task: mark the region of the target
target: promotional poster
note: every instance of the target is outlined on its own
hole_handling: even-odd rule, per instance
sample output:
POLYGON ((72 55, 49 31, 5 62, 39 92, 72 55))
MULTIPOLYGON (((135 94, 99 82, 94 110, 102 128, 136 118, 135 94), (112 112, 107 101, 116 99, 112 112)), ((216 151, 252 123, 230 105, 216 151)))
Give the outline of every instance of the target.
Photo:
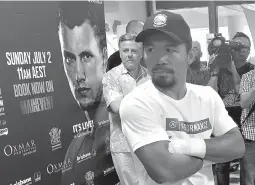
POLYGON ((102 1, 52 2, 0 2, 0 56, 1 60, 0 65, 0 158, 1 164, 0 168, 1 176, 0 184, 7 185, 28 185, 32 184, 45 185, 116 185, 119 181, 111 157, 109 143, 110 135, 108 114, 105 102, 102 95, 102 80, 107 64, 107 47, 105 31, 104 5, 102 1))

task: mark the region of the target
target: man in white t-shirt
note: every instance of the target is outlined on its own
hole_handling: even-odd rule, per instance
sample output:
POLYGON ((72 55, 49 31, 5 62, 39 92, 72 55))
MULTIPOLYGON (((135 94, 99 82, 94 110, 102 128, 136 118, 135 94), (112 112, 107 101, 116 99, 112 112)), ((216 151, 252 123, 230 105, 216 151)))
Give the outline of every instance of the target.
POLYGON ((189 27, 181 15, 163 11, 153 15, 146 20, 143 30, 136 38, 136 42, 143 42, 145 59, 151 79, 135 89, 122 100, 120 107, 120 114, 123 131, 128 140, 132 150, 135 154, 135 162, 139 179, 139 185, 155 185, 159 184, 170 185, 214 185, 212 169, 212 163, 224 162, 243 157, 245 149, 244 142, 239 130, 233 120, 229 116, 219 95, 210 87, 200 86, 186 83, 186 77, 188 65, 193 58, 193 53, 191 49, 192 41, 189 27))

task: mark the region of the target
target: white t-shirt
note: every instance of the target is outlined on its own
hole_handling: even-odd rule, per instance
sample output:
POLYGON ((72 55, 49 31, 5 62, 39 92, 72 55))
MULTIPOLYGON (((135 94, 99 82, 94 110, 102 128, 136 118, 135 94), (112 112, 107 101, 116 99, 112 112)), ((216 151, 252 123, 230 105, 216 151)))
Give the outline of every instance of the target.
MULTIPOLYGON (((220 97, 211 87, 200 86, 187 83, 187 92, 181 100, 175 100, 169 97, 157 90, 150 80, 149 81, 141 85, 134 90, 123 99, 120 106, 120 113, 123 132, 127 138, 133 152, 143 146, 157 141, 168 140, 169 136, 175 136, 181 138, 198 138, 209 139, 213 133, 214 136, 219 136, 224 134, 236 126, 236 124, 228 114, 220 97)), ((177 185, 214 185, 212 166, 210 165, 204 167, 199 171, 190 177, 182 181, 175 183, 177 185)), ((157 183, 150 178, 142 164, 135 155, 135 164, 138 170, 139 180, 139 185, 157 185, 157 183)), ((172 183, 164 183, 164 185, 172 185, 172 183)))

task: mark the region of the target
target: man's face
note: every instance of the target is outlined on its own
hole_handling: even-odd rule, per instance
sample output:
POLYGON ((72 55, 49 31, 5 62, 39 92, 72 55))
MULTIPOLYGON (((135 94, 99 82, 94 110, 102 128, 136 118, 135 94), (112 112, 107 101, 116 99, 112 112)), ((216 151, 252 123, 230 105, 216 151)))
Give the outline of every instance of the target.
POLYGON ((122 62, 126 69, 131 70, 137 69, 138 67, 138 65, 142 57, 142 47, 141 43, 138 43, 134 41, 125 41, 120 43, 119 52, 120 50, 120 55, 122 62))
POLYGON ((237 38, 233 39, 233 41, 241 43, 243 45, 247 46, 248 48, 243 48, 239 51, 236 51, 232 52, 232 57, 233 61, 238 62, 245 62, 248 57, 250 53, 250 48, 249 50, 250 46, 250 44, 248 39, 244 37, 235 37, 237 38))
POLYGON ((188 64, 192 59, 193 55, 192 51, 187 52, 185 44, 181 44, 177 43, 171 39, 168 35, 161 33, 155 33, 148 37, 144 43, 145 61, 152 78, 152 82, 157 86, 161 88, 171 88, 178 83, 185 83, 188 64))
POLYGON ((101 100, 102 89, 102 78, 104 73, 103 66, 103 61, 102 54, 98 45, 98 41, 95 36, 94 31, 89 22, 85 21, 81 26, 77 26, 72 29, 70 29, 65 25, 61 23, 59 32, 59 36, 61 47, 65 72, 69 83, 70 88, 74 97, 78 103, 82 108, 86 108, 96 102, 101 100))
POLYGON ((200 60, 200 59, 202 56, 201 47, 199 42, 195 41, 193 42, 192 43, 192 48, 194 52, 194 55, 196 60, 200 60))

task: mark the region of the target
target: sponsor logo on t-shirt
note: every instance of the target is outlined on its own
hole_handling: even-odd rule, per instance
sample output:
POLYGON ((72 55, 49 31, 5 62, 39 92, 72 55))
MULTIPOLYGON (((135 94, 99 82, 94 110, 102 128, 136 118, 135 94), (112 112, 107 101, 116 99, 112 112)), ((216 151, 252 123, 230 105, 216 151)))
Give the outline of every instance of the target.
POLYGON ((196 134, 204 132, 208 130, 212 129, 212 127, 210 123, 209 118, 198 121, 192 122, 179 121, 178 119, 174 118, 166 118, 166 130, 169 131, 180 131, 184 132, 188 134, 196 134))

